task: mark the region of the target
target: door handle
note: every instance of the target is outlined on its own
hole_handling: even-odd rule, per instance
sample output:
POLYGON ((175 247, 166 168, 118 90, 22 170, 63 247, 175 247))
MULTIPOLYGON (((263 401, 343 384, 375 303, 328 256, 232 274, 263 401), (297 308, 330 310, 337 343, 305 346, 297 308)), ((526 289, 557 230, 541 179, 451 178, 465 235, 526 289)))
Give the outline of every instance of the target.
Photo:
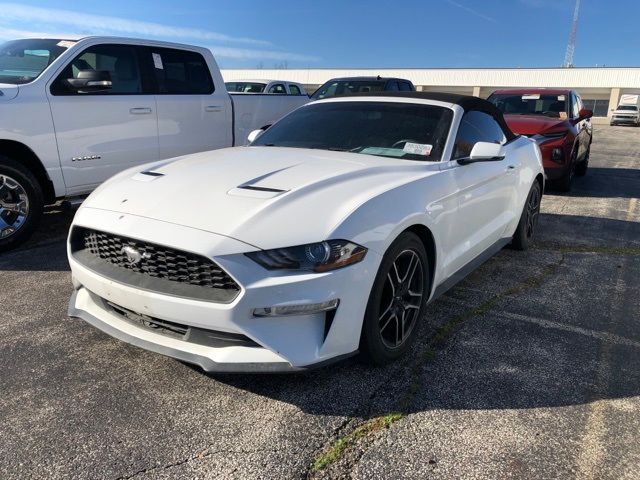
POLYGON ((132 108, 128 111, 132 114, 137 115, 144 114, 148 114, 152 113, 152 109, 148 107, 134 107, 136 108, 132 108))
POLYGON ((205 107, 205 111, 208 112, 221 112, 222 110, 222 106, 216 105, 210 105, 205 107))
POLYGON ((506 168, 506 172, 509 174, 514 172, 516 168, 515 165, 508 165, 506 168))

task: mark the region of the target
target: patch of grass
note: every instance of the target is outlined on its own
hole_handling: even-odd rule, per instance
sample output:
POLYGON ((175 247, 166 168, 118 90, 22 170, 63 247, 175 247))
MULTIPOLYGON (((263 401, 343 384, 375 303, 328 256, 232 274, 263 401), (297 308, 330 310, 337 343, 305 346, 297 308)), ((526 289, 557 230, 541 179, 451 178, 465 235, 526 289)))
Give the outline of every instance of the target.
POLYGON ((393 423, 404 417, 404 413, 394 412, 388 414, 370 419, 358 427, 348 434, 340 438, 327 450, 319 455, 314 461, 311 467, 311 472, 314 473, 323 469, 340 457, 345 450, 359 439, 367 435, 374 434, 389 427, 393 423))

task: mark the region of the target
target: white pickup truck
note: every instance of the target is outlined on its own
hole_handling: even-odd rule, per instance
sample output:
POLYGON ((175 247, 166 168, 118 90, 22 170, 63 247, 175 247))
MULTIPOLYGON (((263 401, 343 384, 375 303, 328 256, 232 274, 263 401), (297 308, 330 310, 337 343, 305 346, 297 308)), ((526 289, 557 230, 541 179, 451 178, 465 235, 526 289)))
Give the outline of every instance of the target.
POLYGON ((208 49, 160 42, 108 37, 89 37, 78 40, 54 39, 24 39, 0 44, 0 252, 22 243, 38 225, 44 206, 62 199, 75 199, 87 194, 106 179, 124 169, 151 161, 242 144, 252 130, 271 124, 287 113, 309 101, 306 95, 229 95, 213 56, 208 49))

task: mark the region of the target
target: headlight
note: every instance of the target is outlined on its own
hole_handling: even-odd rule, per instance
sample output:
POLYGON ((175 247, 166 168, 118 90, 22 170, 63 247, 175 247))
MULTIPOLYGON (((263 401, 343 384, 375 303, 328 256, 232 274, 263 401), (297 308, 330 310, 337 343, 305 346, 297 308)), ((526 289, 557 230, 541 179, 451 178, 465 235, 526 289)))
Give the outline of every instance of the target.
POLYGON ((359 262, 365 257, 367 249, 361 246, 345 240, 330 240, 321 242, 299 246, 246 253, 247 256, 268 270, 302 270, 320 272, 324 272, 336 269, 359 262))

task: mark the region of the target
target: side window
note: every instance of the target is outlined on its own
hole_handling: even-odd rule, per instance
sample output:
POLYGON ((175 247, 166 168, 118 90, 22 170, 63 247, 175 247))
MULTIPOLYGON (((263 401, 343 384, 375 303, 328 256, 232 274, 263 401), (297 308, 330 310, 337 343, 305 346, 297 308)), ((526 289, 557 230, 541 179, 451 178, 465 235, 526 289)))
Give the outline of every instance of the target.
POLYGON ((283 84, 274 84, 269 88, 267 93, 272 94, 286 94, 286 92, 285 88, 283 84))
POLYGON ((407 82, 399 82, 400 90, 403 91, 412 91, 411 85, 407 82))
POLYGON ((474 145, 478 142, 486 142, 503 144, 506 140, 503 130, 493 117, 485 113, 477 111, 470 111, 464 115, 459 126, 454 148, 452 159, 464 158, 469 156, 474 145))
POLYGON ((385 90, 390 91, 398 91, 399 89, 398 82, 396 81, 389 81, 386 86, 385 90))
POLYGON ((189 94, 196 95, 211 94, 214 90, 214 85, 206 61, 202 55, 196 52, 172 49, 151 47, 147 49, 158 87, 158 94, 189 94))
POLYGON ((577 118, 579 115, 579 111, 580 109, 576 95, 572 93, 571 96, 572 100, 571 104, 572 108, 571 112, 572 118, 577 118))
POLYGON ((298 86, 293 84, 289 84, 290 94, 293 95, 302 95, 302 94, 298 86))
POLYGON ((135 46, 123 45, 102 45, 90 46, 67 65, 52 84, 51 91, 53 95, 117 95, 153 93, 149 91, 143 92, 143 85, 140 66, 135 46), (72 89, 66 79, 77 79, 79 72, 88 70, 109 72, 112 84, 112 88, 97 92, 78 93, 76 89, 72 89))

